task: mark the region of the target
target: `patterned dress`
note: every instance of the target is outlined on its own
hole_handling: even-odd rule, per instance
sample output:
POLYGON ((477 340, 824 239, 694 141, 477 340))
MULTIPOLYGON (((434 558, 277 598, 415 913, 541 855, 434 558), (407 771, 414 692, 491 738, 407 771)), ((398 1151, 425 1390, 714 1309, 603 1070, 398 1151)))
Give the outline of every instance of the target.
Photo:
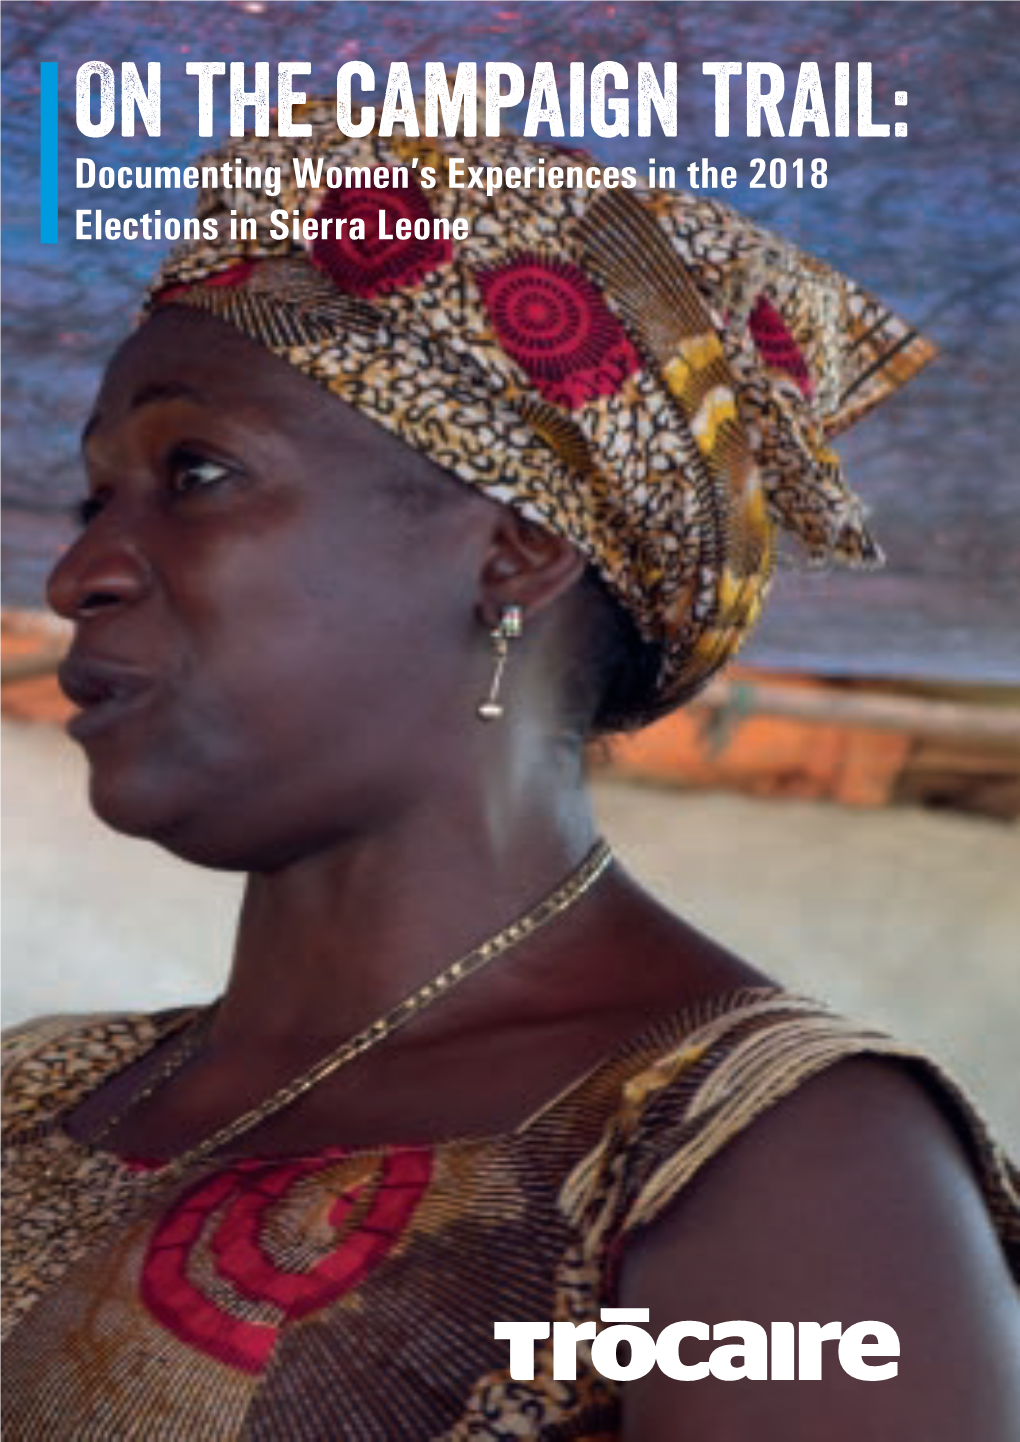
POLYGON ((1003 1246, 1020 1274, 1019 1180, 958 1091, 923 1056, 786 992, 747 990, 699 1012, 671 1016, 631 1041, 511 1133, 489 1138, 373 1149, 332 1147, 311 1156, 207 1161, 170 1188, 153 1187, 143 1168, 70 1140, 60 1119, 93 1089, 189 1021, 194 1012, 45 1019, 15 1030, 6 1042, 4 1102, 5 1438, 10 1442, 234 1442, 439 1442, 530 1438, 548 1442, 608 1442, 619 1434, 619 1388, 593 1370, 588 1345, 579 1343, 576 1382, 552 1379, 551 1344, 537 1344, 534 1382, 510 1379, 507 1343, 492 1336, 496 1320, 592 1320, 613 1297, 615 1265, 629 1235, 656 1218, 707 1161, 771 1105, 841 1058, 868 1054, 897 1057, 920 1071, 958 1119, 1003 1246))

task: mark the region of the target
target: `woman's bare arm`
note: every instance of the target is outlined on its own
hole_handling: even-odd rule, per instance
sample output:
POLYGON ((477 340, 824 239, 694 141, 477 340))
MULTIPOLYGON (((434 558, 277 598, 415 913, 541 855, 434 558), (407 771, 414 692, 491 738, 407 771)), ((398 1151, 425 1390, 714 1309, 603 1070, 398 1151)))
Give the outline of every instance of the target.
MULTIPOLYGON (((880 1061, 861 1060, 841 1064, 774 1108, 710 1164, 673 1208, 634 1241, 624 1257, 618 1306, 649 1307, 654 1335, 671 1322, 750 1320, 769 1330, 771 1322, 885 1322, 897 1331, 900 1347, 897 1375, 889 1380, 856 1380, 842 1371, 836 1341, 822 1343, 822 1380, 769 1381, 672 1380, 657 1369, 623 1386, 625 1442, 860 1442, 860 1438, 957 1442, 1013 1442, 1020 1437, 1020 1305, 976 1183, 953 1130, 908 1072, 880 1061)), ((683 1362, 703 1361, 716 1343, 688 1339, 679 1350, 683 1362)))

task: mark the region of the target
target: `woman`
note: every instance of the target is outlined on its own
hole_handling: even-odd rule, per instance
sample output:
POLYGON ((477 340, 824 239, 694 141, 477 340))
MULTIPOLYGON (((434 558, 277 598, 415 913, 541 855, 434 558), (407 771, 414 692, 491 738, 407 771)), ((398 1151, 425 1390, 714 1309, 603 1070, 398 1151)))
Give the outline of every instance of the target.
MULTIPOLYGON (((224 191, 203 203, 221 239, 185 244, 163 268, 140 327, 113 359, 84 438, 89 485, 82 536, 53 571, 51 602, 77 629, 63 673, 100 818, 195 863, 248 873, 232 971, 216 1006, 155 1015, 43 1019, 11 1037, 5 1108, 10 1438, 623 1438, 1014 1438, 1020 1425, 1012 1264, 1020 1238, 1015 1180, 963 1098, 922 1057, 783 991, 643 894, 597 840, 583 784, 583 741, 660 715, 690 696, 733 652, 759 611, 780 526, 818 555, 866 563, 877 555, 826 439, 917 370, 931 348, 852 284, 712 202, 599 188, 470 193, 417 183, 450 144, 479 164, 546 166, 568 158, 523 141, 339 140, 330 107, 308 108, 326 165, 386 167, 393 185, 314 196, 318 218, 411 220, 408 239, 269 241, 261 196, 224 191), (898 1376, 865 1388, 827 1355, 814 1386, 681 1384, 657 1368, 622 1384, 592 1362, 590 1324, 605 1305, 647 1310, 651 1335, 680 1320, 886 1324, 900 1337, 898 1376), (499 1322, 575 1323, 576 1379, 553 1375, 553 1340, 537 1339, 533 1379, 512 1376, 499 1322), (261 239, 229 240, 231 209, 259 220, 261 239), (434 217, 471 219, 468 239, 437 236, 434 217)), ((241 141, 221 156, 263 166, 286 160, 278 142, 241 141)), ((694 1366, 709 1347, 689 1338, 677 1360, 694 1366)), ((285 192, 273 205, 311 211, 308 194, 285 192)))

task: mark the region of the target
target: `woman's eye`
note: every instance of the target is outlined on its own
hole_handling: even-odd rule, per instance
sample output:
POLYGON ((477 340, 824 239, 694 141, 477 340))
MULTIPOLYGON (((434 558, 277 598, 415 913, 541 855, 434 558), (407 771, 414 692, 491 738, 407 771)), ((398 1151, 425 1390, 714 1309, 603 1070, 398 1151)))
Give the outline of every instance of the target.
POLYGON ((214 487, 233 476, 233 468, 209 457, 178 450, 171 455, 169 462, 169 475, 171 488, 176 495, 186 495, 214 487))

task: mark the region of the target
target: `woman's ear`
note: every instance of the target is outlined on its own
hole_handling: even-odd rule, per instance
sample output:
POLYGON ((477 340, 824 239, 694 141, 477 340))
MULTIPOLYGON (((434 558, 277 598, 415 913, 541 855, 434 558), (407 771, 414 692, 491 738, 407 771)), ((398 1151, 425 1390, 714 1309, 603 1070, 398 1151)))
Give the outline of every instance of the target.
POLYGON ((519 605, 527 616, 532 616, 546 608, 574 586, 586 570, 587 560, 572 543, 505 506, 500 506, 480 578, 479 613, 486 626, 495 627, 503 608, 509 605, 519 605))

